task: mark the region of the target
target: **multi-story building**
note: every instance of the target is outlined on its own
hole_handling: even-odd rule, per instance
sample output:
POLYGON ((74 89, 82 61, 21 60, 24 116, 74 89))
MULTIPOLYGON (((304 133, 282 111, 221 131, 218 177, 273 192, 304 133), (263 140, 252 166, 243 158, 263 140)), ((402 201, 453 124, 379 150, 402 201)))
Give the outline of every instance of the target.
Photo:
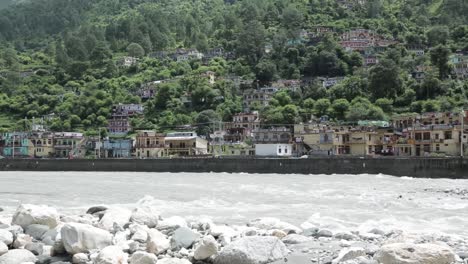
POLYGON ((292 143, 292 134, 291 129, 284 127, 274 127, 272 128, 261 128, 253 130, 252 135, 253 133, 252 142, 255 144, 259 144, 282 143, 292 143))
POLYGON ((119 65, 121 65, 123 67, 130 67, 136 65, 138 61, 138 59, 134 57, 126 56, 121 59, 120 58, 119 65))
POLYGON ((0 142, 2 150, 2 156, 12 158, 29 157, 29 149, 30 147, 29 134, 25 132, 14 132, 10 133, 2 133, 2 141, 0 142))
POLYGON ((83 158, 86 154, 86 139, 82 133, 72 132, 56 132, 53 136, 54 152, 54 156, 60 158, 83 158))
POLYGON ((104 153, 104 158, 129 158, 132 156, 133 142, 131 139, 108 139, 103 141, 102 146, 102 150, 100 151, 104 153))
POLYGON ((324 125, 316 124, 296 124, 294 127, 294 141, 298 150, 299 154, 316 155, 332 155, 334 152, 333 142, 334 132, 333 128, 324 125))
POLYGON ((167 146, 165 142, 165 134, 157 133, 154 131, 144 130, 146 131, 138 131, 136 138, 135 151, 136 149, 136 156, 139 158, 156 158, 163 157, 167 156, 167 146))
POLYGON ((450 60, 453 65, 453 70, 455 74, 458 79, 468 79, 468 55, 462 54, 463 53, 458 53, 451 56, 450 60))
POLYGON ((269 87, 268 88, 252 89, 251 89, 244 91, 243 96, 243 105, 244 109, 249 110, 247 109, 252 109, 252 107, 262 107, 267 106, 274 95, 278 90, 277 88, 269 87))
POLYGON ((108 120, 108 130, 111 135, 125 135, 132 130, 132 127, 130 121, 131 118, 142 114, 144 109, 142 105, 138 104, 120 104, 113 107, 112 112, 112 116, 110 120, 108 120))
POLYGON ((196 132, 173 132, 167 134, 165 138, 165 144, 167 145, 166 150, 169 155, 183 156, 208 155, 208 141, 197 136, 196 132))
POLYGON ((53 157, 55 153, 54 144, 54 134, 50 132, 34 132, 30 134, 29 139, 30 141, 29 156, 39 158, 53 157))

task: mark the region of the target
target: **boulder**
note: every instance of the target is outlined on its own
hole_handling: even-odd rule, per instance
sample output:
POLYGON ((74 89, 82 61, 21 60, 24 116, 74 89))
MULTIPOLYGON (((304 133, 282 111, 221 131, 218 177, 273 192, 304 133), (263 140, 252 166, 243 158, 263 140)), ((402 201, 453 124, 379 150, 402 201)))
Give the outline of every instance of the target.
POLYGON ((99 205, 97 206, 93 206, 89 208, 86 212, 86 214, 94 214, 105 211, 109 208, 103 205, 99 205))
POLYGON ((281 240, 286 244, 298 244, 305 243, 311 241, 311 239, 305 236, 300 235, 296 234, 290 234, 288 235, 281 240))
POLYGON ((0 242, 2 242, 8 245, 12 244, 14 240, 13 238, 13 234, 7 230, 3 229, 0 229, 0 242))
POLYGON ((181 227, 176 230, 175 231, 171 239, 171 248, 174 250, 178 250, 182 248, 188 248, 192 246, 200 237, 200 234, 186 227, 181 227))
POLYGON ((214 225, 214 223, 212 220, 212 219, 204 217, 204 218, 197 219, 197 220, 192 223, 191 224, 191 228, 200 231, 207 231, 211 229, 214 225))
POLYGON ((46 225, 52 228, 58 225, 59 221, 59 215, 55 208, 50 207, 45 205, 41 205, 21 204, 17 209, 14 215, 12 220, 12 224, 18 225, 24 228, 30 225, 35 224, 46 225))
POLYGON ((61 218, 61 222, 66 223, 79 223, 93 225, 97 219, 96 217, 86 214, 88 215, 77 215, 65 216, 61 218))
POLYGON ((142 251, 136 251, 131 257, 129 261, 130 264, 156 264, 158 260, 158 258, 153 254, 142 251))
POLYGON ((63 244, 66 250, 69 254, 86 253, 94 249, 102 249, 112 244, 112 236, 109 232, 89 225, 76 223, 67 223, 62 227, 61 232, 61 236, 63 244))
POLYGON ((54 228, 50 229, 43 234, 40 240, 45 240, 48 238, 53 241, 56 241, 61 239, 61 235, 60 232, 63 226, 63 223, 60 224, 54 228))
POLYGON ((130 220, 135 223, 148 226, 149 228, 153 228, 157 226, 160 215, 158 211, 155 207, 147 205, 141 205, 133 210, 130 220))
POLYGON ((99 227, 100 227, 106 230, 111 231, 115 230, 114 224, 120 227, 122 227, 129 222, 132 212, 129 210, 124 208, 116 207, 115 208, 111 208, 107 210, 99 222, 99 227))
POLYGON ((23 249, 14 249, 9 251, 1 256, 0 257, 0 264, 22 264, 26 262, 30 262, 35 263, 37 259, 35 255, 27 250, 23 249))
POLYGON ((26 234, 18 234, 16 238, 13 243, 13 247, 16 249, 22 249, 24 248, 26 244, 31 243, 33 239, 32 237, 26 234))
POLYGON ((158 264, 191 264, 191 262, 186 259, 172 258, 165 258, 158 261, 158 264))
POLYGON ((333 234, 330 230, 326 229, 321 229, 317 232, 316 236, 319 237, 332 237, 333 235, 333 234))
POLYGON ((44 244, 42 243, 30 243, 26 244, 24 249, 28 250, 29 251, 35 255, 42 255, 44 251, 44 244))
POLYGON ((432 264, 450 264, 455 262, 456 257, 453 251, 447 246, 436 244, 424 244, 402 243, 395 243, 393 244, 388 244, 381 247, 374 256, 375 260, 382 264, 413 264, 417 263, 432 264))
POLYGON ((282 239, 287 236, 286 232, 285 232, 281 230, 275 229, 277 230, 273 230, 271 234, 271 235, 276 237, 280 239, 282 239))
POLYGON ((124 253, 120 247, 116 246, 108 246, 101 250, 97 257, 94 261, 95 264, 127 264, 128 262, 128 254, 124 253))
POLYGON ((316 236, 319 230, 317 227, 312 227, 305 229, 302 233, 302 235, 309 237, 314 236, 316 236))
POLYGON ((279 219, 271 217, 266 217, 264 218, 255 219, 249 223, 249 226, 253 226, 261 229, 265 229, 269 230, 274 229, 278 229, 283 231, 288 234, 290 233, 294 233, 298 234, 302 232, 303 231, 299 228, 293 225, 279 220, 279 219))
POLYGON ((222 245, 225 245, 229 243, 233 240, 233 238, 239 235, 237 231, 236 231, 232 228, 228 226, 222 225, 213 225, 210 230, 210 234, 216 238, 218 238, 222 245))
POLYGON ((148 236, 147 245, 147 250, 148 252, 156 254, 160 254, 166 252, 170 247, 170 242, 164 234, 159 231, 155 229, 151 229, 147 232, 148 236))
POLYGON ((260 237, 245 237, 237 240, 226 246, 218 255, 215 259, 215 264, 260 264, 269 263, 282 258, 286 257, 289 252, 283 242, 277 238, 272 236, 260 237))
POLYGON ((205 260, 218 253, 218 246, 216 241, 214 237, 212 236, 205 236, 195 249, 194 254, 194 258, 197 260, 205 260))
POLYGON ((130 227, 130 230, 132 234, 133 234, 131 238, 132 240, 143 243, 147 241, 148 235, 148 231, 149 229, 145 226, 138 225, 134 225, 130 227))
POLYGON ((334 259, 332 263, 334 264, 338 264, 349 260, 355 259, 362 256, 366 256, 366 252, 365 252, 364 248, 358 247, 352 247, 348 248, 345 248, 340 251, 338 257, 334 259))
POLYGON ((37 240, 41 240, 42 236, 50 229, 49 226, 45 225, 36 224, 32 224, 32 225, 27 226, 25 230, 25 234, 27 234, 37 240))
POLYGON ((78 253, 73 255, 72 262, 74 264, 86 264, 89 260, 89 258, 87 254, 83 253, 78 253))
POLYGON ((349 232, 339 232, 334 235, 334 238, 338 239, 349 240, 356 240, 357 238, 357 236, 349 232))
POLYGON ((8 247, 5 243, 0 241, 0 256, 1 256, 8 252, 8 247))
POLYGON ((181 217, 177 216, 173 216, 162 220, 158 222, 158 226, 156 227, 158 230, 163 232, 167 234, 170 234, 177 229, 181 227, 188 227, 188 225, 185 219, 181 217))

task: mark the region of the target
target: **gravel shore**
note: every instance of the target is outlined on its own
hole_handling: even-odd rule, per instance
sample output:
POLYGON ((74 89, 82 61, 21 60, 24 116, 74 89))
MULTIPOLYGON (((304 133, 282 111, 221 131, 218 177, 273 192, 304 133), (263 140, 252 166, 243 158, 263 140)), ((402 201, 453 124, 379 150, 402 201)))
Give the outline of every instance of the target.
POLYGON ((275 218, 258 218, 242 225, 227 225, 220 223, 214 223, 210 218, 190 219, 179 216, 168 217, 163 219, 149 197, 145 197, 131 209, 104 205, 96 205, 79 215, 63 215, 51 206, 24 204, 19 206, 12 217, 3 216, 0 208, 0 264, 13 264, 32 263, 45 264, 52 263, 63 264, 67 263, 84 264, 188 264, 193 263, 236 264, 289 263, 300 264, 304 263, 387 264, 439 264, 466 263, 468 259, 468 238, 437 234, 414 234, 396 230, 373 229, 364 231, 352 230, 338 230, 319 228, 308 222, 295 226, 275 218))

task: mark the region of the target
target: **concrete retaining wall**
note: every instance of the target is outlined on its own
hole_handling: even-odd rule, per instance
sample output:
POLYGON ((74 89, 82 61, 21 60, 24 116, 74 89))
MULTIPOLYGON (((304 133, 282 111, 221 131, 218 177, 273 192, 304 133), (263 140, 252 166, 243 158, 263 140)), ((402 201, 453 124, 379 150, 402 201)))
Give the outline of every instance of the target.
POLYGON ((271 173, 289 174, 293 173, 302 174, 360 174, 364 173, 375 174, 379 173, 397 176, 406 176, 426 178, 459 178, 468 179, 468 159, 454 158, 347 158, 325 157, 323 158, 297 159, 257 159, 225 158, 221 159, 213 158, 181 159, 149 159, 143 160, 135 159, 67 160, 40 159, 36 160, 30 159, 16 160, 6 159, 0 160, 0 171, 118 171, 163 172, 220 172, 271 173))

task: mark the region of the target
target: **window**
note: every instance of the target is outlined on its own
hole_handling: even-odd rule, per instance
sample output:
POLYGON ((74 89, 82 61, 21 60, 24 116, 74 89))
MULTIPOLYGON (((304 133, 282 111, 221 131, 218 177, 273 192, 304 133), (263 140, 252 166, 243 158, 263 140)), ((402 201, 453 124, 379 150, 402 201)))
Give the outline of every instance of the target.
POLYGON ((281 146, 278 150, 278 153, 281 154, 282 152, 281 146))
POLYGON ((452 131, 446 131, 444 134, 444 138, 447 139, 452 139, 452 131))
POLYGON ((286 146, 285 148, 285 154, 289 153, 288 152, 288 150, 286 146))
POLYGON ((435 135, 435 139, 438 140, 439 138, 439 134, 437 132, 435 135))
POLYGON ((438 143, 436 146, 436 151, 440 151, 440 147, 438 143))

